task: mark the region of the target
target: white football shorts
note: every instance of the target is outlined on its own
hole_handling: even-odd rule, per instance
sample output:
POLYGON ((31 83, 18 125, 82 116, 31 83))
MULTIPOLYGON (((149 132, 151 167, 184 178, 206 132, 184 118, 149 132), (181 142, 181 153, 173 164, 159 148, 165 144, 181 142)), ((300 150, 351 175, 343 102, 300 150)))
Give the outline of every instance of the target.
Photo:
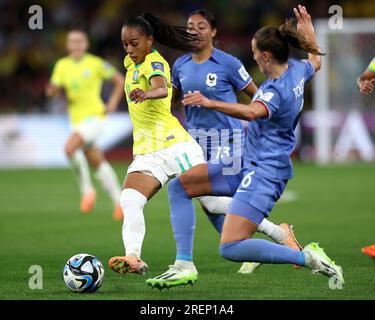
POLYGON ((135 156, 133 161, 129 167, 127 173, 136 172, 141 172, 154 177, 159 180, 162 186, 171 179, 178 176, 192 167, 197 165, 206 163, 201 146, 194 140, 187 141, 178 143, 172 146, 152 153, 137 155, 135 156))
POLYGON ((82 138, 84 142, 86 147, 93 145, 96 141, 103 130, 105 121, 102 118, 94 116, 92 117, 88 117, 73 127, 73 132, 75 132, 79 134, 82 138))

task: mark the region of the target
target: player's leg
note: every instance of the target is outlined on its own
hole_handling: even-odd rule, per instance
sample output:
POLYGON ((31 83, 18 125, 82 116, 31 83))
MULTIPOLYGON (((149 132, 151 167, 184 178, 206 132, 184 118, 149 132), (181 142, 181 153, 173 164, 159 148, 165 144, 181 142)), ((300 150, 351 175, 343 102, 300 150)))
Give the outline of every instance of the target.
MULTIPOLYGON (((259 226, 258 225, 257 231, 266 235, 279 244, 285 245, 298 250, 302 250, 302 246, 298 242, 294 234, 293 226, 287 223, 282 223, 277 225, 265 218, 264 218, 259 226)), ((232 199, 231 197, 224 197, 204 196, 198 198, 201 204, 203 209, 216 230, 221 234, 225 216, 226 213, 229 213, 229 209, 232 199)), ((244 262, 238 272, 247 274, 251 273, 261 264, 252 262, 244 262)), ((296 264, 294 268, 300 268, 296 264)))
MULTIPOLYGON (((229 213, 229 210, 232 199, 231 197, 226 197, 205 196, 197 198, 201 204, 203 209, 207 215, 212 216, 210 220, 215 218, 213 217, 220 217, 220 221, 215 221, 214 225, 216 230, 221 234, 225 216, 226 213, 229 213), (221 217, 223 218, 221 221, 221 217)), ((288 245, 288 240, 290 246, 295 246, 296 248, 301 245, 298 244, 297 240, 291 241, 293 232, 291 225, 285 223, 277 225, 265 218, 264 218, 261 223, 258 227, 257 231, 266 235, 279 244, 288 245)))
POLYGON ((211 190, 211 186, 207 174, 207 164, 199 164, 181 175, 181 176, 170 181, 168 187, 168 195, 170 207, 171 221, 177 249, 175 262, 169 268, 166 272, 154 278, 149 279, 145 282, 151 286, 161 289, 196 282, 198 273, 193 262, 193 247, 195 227, 195 209, 193 204, 191 195, 195 195, 210 194, 211 190))
POLYGON ((251 239, 258 226, 271 209, 284 190, 286 183, 283 181, 272 180, 256 175, 254 171, 249 174, 253 179, 246 179, 246 175, 243 180, 231 204, 230 213, 226 217, 221 238, 220 251, 223 257, 229 260, 238 262, 251 261, 263 263, 280 264, 294 264, 309 267, 315 272, 335 277, 337 281, 343 282, 341 267, 335 265, 321 249, 315 243, 307 245, 302 251, 297 250, 262 239, 251 239))
POLYGON ((96 177, 100 182, 103 188, 107 193, 111 199, 113 203, 114 208, 113 217, 116 220, 122 220, 123 216, 120 204, 120 199, 121 187, 119 183, 115 172, 111 166, 106 160, 101 150, 97 146, 93 145, 92 146, 84 150, 85 154, 91 165, 95 168, 96 172, 96 177))
MULTIPOLYGON (((217 166, 221 174, 225 176, 232 175, 236 175, 241 171, 242 165, 242 153, 244 137, 241 135, 228 136, 224 132, 221 136, 221 146, 217 140, 213 144, 204 142, 202 148, 210 163, 209 171, 213 171, 208 173, 215 180, 216 171, 217 166)), ((208 218, 218 232, 221 234, 222 228, 224 222, 225 214, 229 213, 229 209, 232 198, 223 196, 219 197, 207 196, 197 198, 208 218)), ((281 244, 290 246, 301 249, 300 245, 295 238, 293 231, 293 226, 286 223, 280 225, 276 225, 264 218, 262 222, 258 227, 257 231, 263 233, 276 242, 281 244)), ((249 264, 245 264, 243 269, 242 266, 240 272, 249 273, 249 264)), ((214 181, 215 184, 221 184, 221 182, 214 181)))
POLYGON ((197 271, 193 262, 193 248, 195 225, 195 210, 192 201, 192 197, 211 195, 218 196, 229 196, 233 195, 240 181, 240 176, 233 175, 222 178, 222 168, 219 164, 211 168, 212 164, 202 163, 196 165, 169 183, 168 192, 171 216, 171 222, 176 242, 177 249, 175 262, 168 271, 159 276, 147 280, 146 283, 154 287, 163 288, 193 283, 197 280, 197 271))
POLYGON ((73 132, 69 137, 66 142, 64 150, 66 154, 69 159, 70 165, 79 185, 80 190, 81 194, 81 211, 85 213, 90 212, 93 208, 95 204, 96 193, 94 188, 90 177, 89 166, 87 161, 81 149, 85 143, 84 138, 77 132, 73 132))
POLYGON ((120 201, 124 216, 124 220, 122 228, 122 235, 125 251, 125 256, 112 257, 109 262, 109 265, 111 269, 118 273, 133 273, 144 274, 147 272, 148 268, 147 264, 141 260, 141 251, 145 233, 145 223, 143 211, 144 207, 147 202, 162 186, 159 180, 153 176, 140 172, 129 172, 124 183, 124 188, 121 193, 120 201))
MULTIPOLYGON (((333 277, 336 282, 343 284, 344 281, 341 267, 335 264, 316 243, 311 243, 305 247, 302 251, 300 251, 262 239, 252 239, 250 238, 257 228, 257 223, 246 218, 242 215, 234 214, 228 214, 224 223, 220 247, 220 253, 226 259, 231 261, 240 262, 250 260, 262 263, 277 264, 296 264, 310 268, 315 273, 320 273, 329 277, 333 277)), ((252 208, 253 213, 257 211, 252 208)))

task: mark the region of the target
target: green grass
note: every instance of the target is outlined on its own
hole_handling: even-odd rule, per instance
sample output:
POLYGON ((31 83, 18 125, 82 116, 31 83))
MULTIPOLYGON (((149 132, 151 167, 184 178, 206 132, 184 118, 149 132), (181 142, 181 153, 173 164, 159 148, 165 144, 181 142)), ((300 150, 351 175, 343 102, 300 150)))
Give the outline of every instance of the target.
MULTIPOLYGON (((251 275, 241 275, 236 272, 241 265, 226 261, 218 255, 218 236, 201 211, 197 209, 197 225, 195 243, 195 262, 199 272, 199 279, 196 285, 161 291, 151 289, 144 284, 147 277, 136 275, 119 276, 106 267, 110 256, 122 254, 121 223, 111 220, 112 209, 111 202, 99 187, 97 206, 90 215, 83 215, 78 211, 79 199, 78 189, 69 170, 26 170, 0 171, 0 299, 246 299, 375 299, 375 261, 361 253, 360 248, 375 242, 375 165, 340 166, 321 168, 310 165, 296 165, 295 178, 290 181, 287 190, 297 192, 298 201, 278 203, 271 214, 271 220, 277 223, 286 221, 294 224, 297 236, 302 243, 318 241, 328 254, 343 267, 346 283, 343 290, 331 290, 325 277, 311 275, 308 269, 294 270, 290 265, 264 265, 251 275), (105 281, 101 289, 95 294, 74 294, 67 289, 62 280, 62 269, 66 260, 73 255, 82 252, 90 253, 99 257, 106 269, 105 281), (31 265, 40 265, 43 269, 43 290, 31 290, 28 286, 29 276, 28 270, 31 265)), ((166 191, 162 190, 146 205, 145 212, 147 230, 143 248, 143 258, 150 266, 149 277, 165 271, 167 266, 174 261, 175 245, 169 219, 169 213, 166 191)), ((123 179, 126 166, 115 166, 119 177, 123 179)))

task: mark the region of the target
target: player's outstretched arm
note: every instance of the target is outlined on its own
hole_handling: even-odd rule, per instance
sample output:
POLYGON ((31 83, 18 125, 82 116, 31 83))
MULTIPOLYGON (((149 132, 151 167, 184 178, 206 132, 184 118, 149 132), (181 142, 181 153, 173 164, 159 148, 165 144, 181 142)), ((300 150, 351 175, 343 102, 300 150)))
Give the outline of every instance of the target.
MULTIPOLYGON (((314 28, 312 22, 311 17, 304 6, 298 5, 298 7, 293 9, 297 20, 297 30, 302 34, 303 34, 308 41, 315 44, 319 48, 316 38, 314 28)), ((308 53, 308 59, 311 63, 316 71, 320 70, 321 66, 321 56, 308 53)))
POLYGON ((268 116, 268 111, 266 107, 261 103, 256 101, 251 103, 248 105, 236 103, 227 103, 222 101, 210 100, 198 92, 185 94, 183 99, 182 104, 186 106, 200 106, 218 111, 226 114, 232 117, 249 121, 268 116))

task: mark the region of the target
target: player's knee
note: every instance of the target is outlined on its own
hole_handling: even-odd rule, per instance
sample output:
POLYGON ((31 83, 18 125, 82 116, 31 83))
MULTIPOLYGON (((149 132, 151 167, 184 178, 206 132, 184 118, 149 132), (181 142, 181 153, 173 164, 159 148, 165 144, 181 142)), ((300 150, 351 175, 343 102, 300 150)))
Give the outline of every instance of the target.
POLYGON ((194 189, 196 185, 194 182, 194 177, 192 177, 188 174, 183 174, 185 175, 182 175, 178 178, 185 192, 189 195, 193 195, 194 193, 194 189))
POLYGON ((64 148, 64 151, 66 155, 68 158, 72 158, 76 150, 69 144, 66 144, 64 148))
POLYGON ((221 244, 219 248, 220 255, 225 259, 232 261, 236 261, 235 255, 236 247, 238 243, 239 242, 231 242, 229 243, 221 244))
POLYGON ((96 155, 91 153, 85 152, 86 157, 91 166, 92 166, 96 169, 98 169, 101 164, 105 162, 104 159, 99 156, 96 155))

